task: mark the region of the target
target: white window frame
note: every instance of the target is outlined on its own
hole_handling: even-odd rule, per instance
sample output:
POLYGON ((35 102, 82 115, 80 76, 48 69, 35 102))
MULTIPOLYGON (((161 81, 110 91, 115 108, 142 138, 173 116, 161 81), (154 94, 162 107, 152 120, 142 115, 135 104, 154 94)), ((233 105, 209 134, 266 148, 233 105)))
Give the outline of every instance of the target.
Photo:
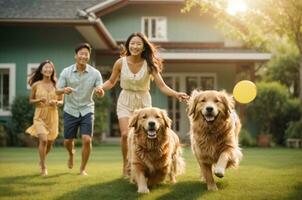
POLYGON ((38 68, 40 63, 28 63, 27 66, 27 76, 26 83, 28 91, 30 88, 31 90, 30 84, 29 86, 28 81, 30 77, 29 76, 31 73, 33 69, 34 69, 34 70, 38 68))
MULTIPOLYGON (((177 73, 173 72, 171 73, 167 72, 163 74, 163 77, 167 76, 167 77, 171 76, 176 77, 180 77, 181 80, 182 78, 184 82, 182 83, 184 84, 183 87, 186 87, 186 77, 190 76, 191 77, 195 77, 199 78, 204 77, 213 77, 214 79, 214 89, 217 90, 217 75, 216 73, 208 72, 204 72, 198 73, 200 72, 192 73, 177 73)), ((179 88, 184 91, 187 89, 185 88, 179 88)))
MULTIPOLYGON (((16 91, 16 64, 14 63, 0 63, 0 69, 8 69, 9 71, 9 103, 11 106, 15 97, 16 91)), ((11 111, 3 111, 0 107, 0 116, 12 116, 11 111)))
POLYGON ((144 24, 145 19, 148 19, 149 23, 148 22, 149 26, 149 31, 148 35, 146 35, 150 41, 167 41, 167 31, 168 33, 167 26, 167 17, 161 16, 143 16, 141 19, 141 32, 144 33, 145 33, 145 22, 144 24), (160 19, 165 21, 164 34, 163 32, 164 36, 163 38, 154 37, 151 37, 152 35, 151 23, 150 23, 152 19, 155 19, 156 21, 160 19))

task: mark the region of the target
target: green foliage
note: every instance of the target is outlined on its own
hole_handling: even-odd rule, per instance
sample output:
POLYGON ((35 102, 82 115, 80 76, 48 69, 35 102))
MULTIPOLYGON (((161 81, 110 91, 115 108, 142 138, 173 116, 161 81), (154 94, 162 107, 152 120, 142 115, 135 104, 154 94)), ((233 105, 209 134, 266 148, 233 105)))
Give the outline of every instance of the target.
POLYGON ((258 134, 273 134, 273 139, 277 144, 282 145, 284 144, 284 138, 285 130, 287 129, 290 122, 299 120, 302 116, 302 107, 301 102, 298 98, 290 99, 288 91, 286 87, 277 82, 272 82, 268 83, 264 82, 256 83, 257 87, 257 95, 256 99, 247 106, 247 116, 248 120, 253 122, 258 128, 258 134))
POLYGON ((291 138, 302 139, 302 118, 298 121, 290 122, 288 127, 285 132, 285 139, 291 138))
POLYGON ((5 126, 2 124, 0 124, 0 146, 5 146, 7 145, 7 141, 8 137, 5 126))
POLYGON ((97 141, 101 142, 102 136, 102 134, 107 131, 108 131, 109 121, 109 116, 110 114, 109 109, 111 105, 111 103, 109 97, 105 95, 104 97, 98 97, 97 95, 95 99, 94 97, 95 105, 95 113, 94 132, 94 137, 97 141))
POLYGON ((261 82, 256 84, 257 88, 257 96, 255 100, 247 106, 247 117, 251 120, 255 122, 260 126, 260 133, 264 133, 267 134, 271 133, 274 125, 273 123, 277 116, 281 114, 283 110, 283 107, 288 98, 288 93, 286 88, 277 82, 265 83, 266 82, 261 82))
POLYGON ((239 136, 239 142, 240 146, 249 147, 254 146, 256 145, 256 141, 255 140, 251 135, 248 130, 244 129, 242 129, 239 136))
POLYGON ((276 143, 279 144, 283 145, 285 141, 284 142, 285 133, 288 128, 290 123, 299 120, 302 116, 302 108, 301 101, 297 98, 293 98, 295 99, 287 99, 284 103, 284 107, 283 105, 282 112, 278 115, 277 115, 273 122, 274 126, 272 126, 272 132, 276 143))
POLYGON ((297 97, 299 96, 299 54, 296 49, 289 45, 287 41, 285 40, 280 40, 280 43, 276 43, 275 47, 275 56, 266 64, 267 68, 267 69, 263 75, 264 80, 267 81, 278 81, 280 82, 288 88, 292 96, 297 97))
MULTIPOLYGON (((232 16, 226 12, 226 5, 229 0, 198 0, 197 4, 195 0, 186 0, 186 5, 183 10, 187 12, 193 7, 199 7, 202 13, 206 12, 213 15, 217 19, 219 26, 224 32, 226 36, 244 42, 245 46, 261 50, 274 52, 274 45, 279 42, 281 37, 288 40, 291 46, 297 50, 300 61, 299 64, 299 71, 300 75, 299 79, 302 79, 302 20, 302 1, 288 0, 244 0, 248 7, 247 11, 238 13, 232 16)), ((300 81, 296 91, 298 91, 299 97, 302 100, 302 81, 300 81)), ((279 76, 285 73, 284 69, 280 69, 279 72, 275 70, 279 76)), ((283 82, 289 81, 291 86, 293 79, 287 79, 287 81, 285 76, 283 82)))
POLYGON ((0 124, 0 138, 5 138, 6 136, 6 131, 4 125, 0 124))
POLYGON ((29 105, 29 100, 28 96, 17 96, 14 100, 12 106, 12 111, 11 109, 12 115, 12 134, 14 138, 13 139, 13 144, 20 144, 20 141, 18 141, 18 134, 24 134, 25 130, 32 124, 33 120, 34 110, 34 106, 30 104, 29 105))

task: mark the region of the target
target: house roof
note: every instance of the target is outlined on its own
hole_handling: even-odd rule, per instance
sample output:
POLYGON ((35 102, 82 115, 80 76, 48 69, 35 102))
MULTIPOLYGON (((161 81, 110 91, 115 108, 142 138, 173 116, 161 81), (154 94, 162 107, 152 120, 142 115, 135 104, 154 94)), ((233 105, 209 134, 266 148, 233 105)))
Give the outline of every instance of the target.
POLYGON ((88 13, 84 11, 85 9, 100 3, 107 0, 0 0, 0 24, 10 24, 23 25, 24 23, 31 24, 55 24, 60 26, 71 25, 75 27, 89 43, 91 43, 94 49, 115 49, 117 46, 115 41, 102 22, 100 18, 98 18, 92 13, 88 13))
POLYGON ((81 18, 77 14, 77 9, 85 9, 93 6, 102 2, 104 2, 107 0, 0 0, 0 19, 49 19, 77 19, 81 18))

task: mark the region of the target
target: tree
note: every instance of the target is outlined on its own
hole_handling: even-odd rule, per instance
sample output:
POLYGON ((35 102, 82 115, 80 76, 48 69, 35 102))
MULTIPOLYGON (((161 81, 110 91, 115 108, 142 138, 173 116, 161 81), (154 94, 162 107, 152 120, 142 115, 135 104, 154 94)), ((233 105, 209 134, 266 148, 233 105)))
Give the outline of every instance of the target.
POLYGON ((271 44, 278 41, 281 38, 287 38, 292 45, 296 48, 299 53, 299 97, 302 101, 302 0, 245 0, 248 9, 244 12, 238 13, 235 15, 231 15, 226 12, 228 4, 228 0, 187 0, 183 12, 189 11, 193 7, 199 7, 202 13, 206 13, 213 14, 218 20, 219 26, 223 29, 227 36, 234 37, 243 41, 244 41, 247 47, 251 47, 263 50, 270 50, 271 44))
POLYGON ((260 70, 258 72, 262 80, 269 82, 273 81, 277 81, 286 86, 288 89, 292 97, 299 97, 299 53, 296 48, 292 48, 292 46, 288 45, 288 41, 280 41, 280 43, 276 43, 273 48, 276 51, 274 52, 275 56, 266 64, 266 66, 261 74, 260 70))

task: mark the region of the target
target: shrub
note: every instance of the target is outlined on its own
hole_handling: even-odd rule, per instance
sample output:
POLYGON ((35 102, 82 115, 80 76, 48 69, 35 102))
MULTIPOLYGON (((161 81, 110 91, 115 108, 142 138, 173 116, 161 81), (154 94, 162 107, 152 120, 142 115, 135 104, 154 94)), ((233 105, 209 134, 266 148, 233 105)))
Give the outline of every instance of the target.
POLYGON ((109 117, 110 113, 109 109, 111 105, 111 103, 108 96, 107 95, 103 97, 97 97, 94 99, 95 103, 95 113, 94 132, 94 142, 96 143, 100 143, 102 139, 102 134, 103 136, 104 132, 108 131, 109 123, 109 117))
POLYGON ((255 146, 256 144, 255 140, 251 135, 246 129, 241 129, 241 131, 239 137, 239 144, 242 146, 248 147, 255 146))
POLYGON ((12 140, 14 145, 20 145, 21 143, 20 139, 18 138, 23 138, 18 134, 24 134, 25 130, 32 124, 34 111, 34 106, 30 104, 29 105, 29 101, 28 96, 17 96, 14 100, 12 106, 12 111, 11 109, 12 115, 12 132, 13 138, 12 140))
POLYGON ((285 139, 292 138, 298 139, 302 139, 302 117, 299 121, 291 122, 290 122, 288 127, 285 132, 285 139))
POLYGON ((273 129, 274 124, 274 120, 282 113, 284 105, 287 100, 289 96, 286 88, 277 82, 265 83, 266 82, 257 83, 257 96, 255 100, 247 106, 247 117, 258 125, 260 130, 258 131, 262 134, 271 134, 273 129))
POLYGON ((6 130, 4 126, 5 125, 0 124, 0 146, 6 146, 7 144, 7 135, 6 130))
POLYGON ((284 104, 284 106, 280 115, 276 116, 276 117, 273 123, 278 125, 277 127, 276 125, 272 127, 272 131, 274 136, 275 142, 278 144, 284 144, 285 133, 289 126, 290 122, 297 121, 302 117, 302 108, 300 99, 296 98, 292 99, 288 99, 284 104))

